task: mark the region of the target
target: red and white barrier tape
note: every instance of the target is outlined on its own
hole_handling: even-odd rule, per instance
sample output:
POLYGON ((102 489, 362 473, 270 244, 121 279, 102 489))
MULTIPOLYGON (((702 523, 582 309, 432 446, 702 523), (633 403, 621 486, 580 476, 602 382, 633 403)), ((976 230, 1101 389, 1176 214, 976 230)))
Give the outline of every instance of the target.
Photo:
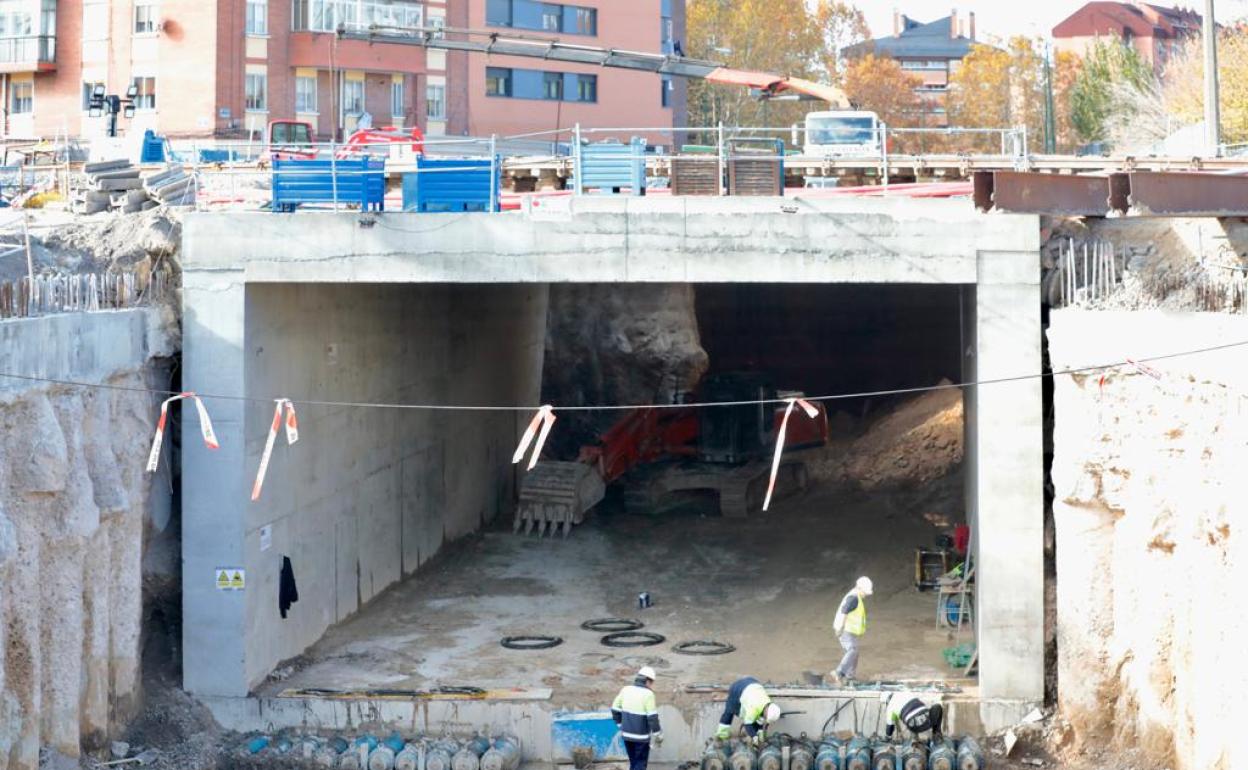
POLYGON ((298 441, 298 431, 297 420, 293 402, 289 399, 275 399, 275 410, 262 455, 250 499, 255 502, 260 496, 263 485, 279 428, 284 421, 287 444, 292 445, 298 441), (285 410, 285 418, 283 421, 283 406, 285 410))
POLYGON ((536 441, 533 445, 531 456, 526 470, 532 470, 537 463, 543 446, 556 420, 552 405, 543 405, 534 416, 522 437, 512 459, 513 464, 519 463, 523 458, 536 433, 536 441), (539 424, 542 428, 538 434, 539 424))
POLYGON ((788 399, 788 404, 777 436, 769 482, 762 510, 767 512, 772 497, 782 454, 787 430, 787 424, 795 406, 799 404, 809 418, 815 418, 819 414, 818 409, 804 399, 788 399))
POLYGON ((169 404, 175 401, 190 399, 194 401, 198 414, 202 437, 205 445, 212 450, 219 449, 219 444, 216 438, 208 413, 201 399, 193 392, 185 392, 166 399, 162 402, 161 411, 150 452, 146 469, 149 472, 155 472, 158 468, 169 404))

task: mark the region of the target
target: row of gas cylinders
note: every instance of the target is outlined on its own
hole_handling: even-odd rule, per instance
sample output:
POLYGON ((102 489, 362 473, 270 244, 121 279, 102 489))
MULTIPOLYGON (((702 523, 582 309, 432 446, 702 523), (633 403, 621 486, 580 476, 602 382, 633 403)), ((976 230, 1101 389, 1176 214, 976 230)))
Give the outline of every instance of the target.
POLYGON ((939 740, 899 743, 857 735, 846 741, 827 734, 817 742, 805 738, 775 738, 758 750, 744 741, 712 742, 702 757, 701 770, 985 770, 985 759, 981 748, 973 738, 966 737, 956 740, 945 736, 939 740))
POLYGON ((266 754, 297 756, 313 760, 318 766, 340 770, 518 770, 521 754, 519 740, 509 735, 492 739, 478 734, 466 739, 450 737, 404 739, 397 731, 382 740, 368 733, 352 739, 338 737, 327 739, 311 736, 292 738, 283 737, 257 736, 248 741, 245 751, 251 755, 266 754))

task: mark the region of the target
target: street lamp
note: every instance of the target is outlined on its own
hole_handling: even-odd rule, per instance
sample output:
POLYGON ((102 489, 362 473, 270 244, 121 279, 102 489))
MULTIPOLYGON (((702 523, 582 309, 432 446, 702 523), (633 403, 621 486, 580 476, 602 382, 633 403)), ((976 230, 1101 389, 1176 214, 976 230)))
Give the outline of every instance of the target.
POLYGON ((93 88, 88 104, 88 116, 95 118, 106 114, 109 118, 108 137, 117 137, 117 127, 118 115, 122 114, 126 119, 133 119, 135 112, 135 103, 138 93, 138 85, 132 83, 128 88, 124 98, 117 95, 106 95, 106 90, 104 84, 96 84, 93 88))

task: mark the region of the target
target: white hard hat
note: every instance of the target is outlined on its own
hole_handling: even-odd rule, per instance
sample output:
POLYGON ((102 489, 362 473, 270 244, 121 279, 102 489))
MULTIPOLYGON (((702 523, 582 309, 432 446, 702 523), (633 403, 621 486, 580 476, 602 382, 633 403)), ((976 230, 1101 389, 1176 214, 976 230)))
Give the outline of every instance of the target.
POLYGON ((778 720, 781 715, 781 708, 774 702, 768 704, 764 712, 764 718, 768 723, 772 723, 778 720))
POLYGON ((637 671, 637 676, 653 681, 657 679, 655 671, 651 666, 644 666, 637 671))
POLYGON ((856 589, 864 595, 872 595, 873 591, 873 584, 869 577, 863 576, 856 581, 856 589))

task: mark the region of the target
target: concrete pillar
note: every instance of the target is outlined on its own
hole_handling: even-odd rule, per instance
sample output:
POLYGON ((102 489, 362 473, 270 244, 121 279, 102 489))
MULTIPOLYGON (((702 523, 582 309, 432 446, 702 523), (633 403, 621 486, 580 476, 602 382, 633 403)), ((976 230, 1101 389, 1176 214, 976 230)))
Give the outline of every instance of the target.
MULTIPOLYGON (((209 451, 199 437, 198 420, 190 404, 183 409, 182 465, 183 469, 183 609, 184 689, 195 695, 246 696, 248 688, 244 672, 245 600, 242 591, 217 591, 214 581, 215 568, 243 566, 244 508, 249 496, 242 473, 245 441, 243 402, 214 400, 206 401, 221 448, 209 451)), ((183 304, 184 381, 206 393, 241 394, 245 392, 244 369, 245 294, 242 271, 184 273, 183 304)), ((203 243, 202 249, 213 249, 212 243, 203 243)), ((167 450, 162 462, 170 461, 167 450)))
MULTIPOLYGON (((1043 500, 1042 382, 1038 377, 974 387, 974 454, 969 454, 974 481, 972 518, 976 525, 976 598, 980 685, 984 699, 1042 700, 1044 695, 1043 500)), ((1038 243, 1036 252, 1019 253, 979 252, 978 259, 979 282, 976 289, 974 370, 979 381, 1038 374, 1042 367, 1038 243)))

